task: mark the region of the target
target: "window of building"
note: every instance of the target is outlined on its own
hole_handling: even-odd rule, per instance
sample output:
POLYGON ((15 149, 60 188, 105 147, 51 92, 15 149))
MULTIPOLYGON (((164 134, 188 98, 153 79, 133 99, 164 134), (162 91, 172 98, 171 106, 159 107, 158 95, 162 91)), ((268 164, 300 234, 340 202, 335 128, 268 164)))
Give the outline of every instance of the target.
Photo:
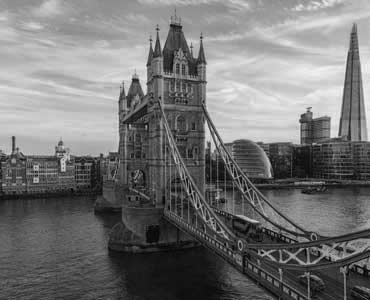
POLYGON ((179 93, 180 89, 180 81, 176 81, 176 91, 178 91, 179 93))
POLYGON ((172 81, 170 81, 170 91, 174 91, 174 82, 172 81))
POLYGON ((143 160, 144 159, 146 158, 146 154, 144 152, 142 155, 143 160))
POLYGON ((184 83, 183 82, 182 87, 183 92, 186 92, 186 83, 184 83))
POLYGON ((196 130, 196 123, 194 122, 192 122, 191 126, 191 130, 196 130))
POLYGON ((176 74, 180 74, 180 66, 178 62, 176 65, 176 74))
POLYGON ((182 75, 185 75, 186 73, 186 68, 185 64, 182 64, 182 75))
POLYGON ((177 127, 176 125, 177 128, 176 129, 181 132, 185 132, 186 130, 186 121, 184 117, 183 116, 179 116, 177 119, 177 125, 176 123, 177 127))
POLYGON ((140 159, 141 157, 141 152, 139 151, 137 151, 135 157, 135 158, 140 159))
POLYGON ((197 157, 198 153, 198 148, 196 147, 195 146, 193 150, 194 152, 194 157, 197 157))
POLYGON ((134 158, 134 153, 131 153, 130 156, 130 158, 134 158))
POLYGON ((189 93, 192 92, 192 86, 189 82, 188 84, 188 91, 189 93))
POLYGON ((193 158, 193 153, 192 149, 189 149, 187 150, 188 154, 187 152, 187 157, 191 159, 193 158))
POLYGON ((139 143, 141 142, 141 136, 138 132, 135 137, 135 141, 139 143))

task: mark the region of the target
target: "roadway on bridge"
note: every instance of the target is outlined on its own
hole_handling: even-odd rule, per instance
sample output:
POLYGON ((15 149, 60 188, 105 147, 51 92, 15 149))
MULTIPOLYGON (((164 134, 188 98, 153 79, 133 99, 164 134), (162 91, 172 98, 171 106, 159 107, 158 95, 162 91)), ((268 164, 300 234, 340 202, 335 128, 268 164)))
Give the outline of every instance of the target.
MULTIPOLYGON (((344 291, 344 286, 343 275, 338 268, 328 268, 321 271, 314 271, 310 274, 316 275, 324 281, 325 285, 325 289, 317 294, 314 299, 325 300, 334 300, 343 299, 344 291)), ((307 295, 307 286, 300 283, 298 277, 304 274, 304 271, 292 270, 283 270, 283 281, 287 283, 303 294, 307 295)), ((352 299, 350 295, 351 288, 356 285, 370 287, 370 278, 364 276, 350 271, 347 280, 347 299, 352 299)), ((279 279, 279 272, 277 267, 261 261, 261 267, 279 279)), ((278 241, 265 233, 264 235, 263 242, 268 244, 275 243, 282 243, 282 241, 278 241)), ((231 222, 222 216, 223 221, 227 224, 230 229, 232 229, 231 222)), ((257 264, 257 258, 252 256, 250 259, 251 262, 257 264)))

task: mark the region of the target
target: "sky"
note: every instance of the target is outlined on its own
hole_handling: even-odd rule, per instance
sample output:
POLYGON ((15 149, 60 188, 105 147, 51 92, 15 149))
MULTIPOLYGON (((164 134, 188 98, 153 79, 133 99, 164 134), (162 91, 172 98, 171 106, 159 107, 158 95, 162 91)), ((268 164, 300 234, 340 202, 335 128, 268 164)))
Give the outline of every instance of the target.
POLYGON ((188 43, 193 42, 195 54, 199 48, 199 36, 202 31, 207 65, 207 101, 208 109, 224 141, 229 142, 238 138, 267 142, 289 141, 299 143, 299 116, 310 106, 316 118, 325 114, 332 118, 332 136, 337 136, 350 31, 353 23, 357 23, 358 27, 366 112, 370 129, 370 0, 103 0, 0 0, 0 149, 9 154, 12 134, 17 137, 17 144, 24 154, 53 154, 55 145, 61 137, 74 155, 95 155, 118 150, 118 100, 120 84, 123 80, 127 91, 135 69, 145 90, 146 66, 150 34, 155 35, 155 25, 159 24, 161 42, 163 47, 169 28, 169 20, 175 9, 182 20, 183 30, 188 43))

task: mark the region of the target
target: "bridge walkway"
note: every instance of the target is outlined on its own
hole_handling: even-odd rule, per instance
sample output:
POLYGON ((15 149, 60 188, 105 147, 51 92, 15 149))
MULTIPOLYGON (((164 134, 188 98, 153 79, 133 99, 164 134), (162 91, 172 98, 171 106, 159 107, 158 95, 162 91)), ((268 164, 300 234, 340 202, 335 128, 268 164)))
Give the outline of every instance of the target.
MULTIPOLYGON (((316 295, 315 299, 332 300, 343 299, 344 291, 343 275, 338 268, 328 268, 321 271, 314 271, 310 273, 319 277, 325 282, 325 289, 316 295)), ((368 287, 370 286, 370 277, 359 273, 354 269, 350 269, 347 278, 347 291, 348 299, 351 299, 350 294, 352 287, 357 285, 368 287)), ((298 281, 298 276, 303 275, 302 271, 292 270, 283 270, 282 272, 283 280, 298 291, 299 291, 303 294, 307 294, 307 287, 298 281)), ((263 229, 263 239, 262 243, 270 244, 277 243, 287 243, 291 242, 290 238, 268 229, 263 229)), ((255 257, 251 256, 249 259, 250 262, 260 265, 262 269, 266 270, 271 274, 280 279, 280 274, 278 268, 259 260, 255 257)), ((222 219, 226 225, 236 233, 231 224, 230 219, 224 215, 230 215, 226 212, 215 209, 215 210, 222 219)), ((237 233, 240 237, 247 238, 239 233, 237 233)))

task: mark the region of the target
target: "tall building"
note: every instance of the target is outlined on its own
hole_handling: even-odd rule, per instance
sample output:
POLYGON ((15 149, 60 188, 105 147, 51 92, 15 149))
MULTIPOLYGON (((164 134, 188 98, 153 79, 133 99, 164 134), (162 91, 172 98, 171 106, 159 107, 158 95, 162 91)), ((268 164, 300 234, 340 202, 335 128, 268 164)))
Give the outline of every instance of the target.
POLYGON ((302 114, 299 121, 301 125, 301 145, 308 144, 319 143, 324 141, 330 139, 331 118, 327 116, 317 118, 313 118, 313 112, 311 111, 311 107, 308 107, 306 113, 302 114))
POLYGON ((366 118, 364 102, 362 79, 357 31, 357 27, 354 23, 351 34, 349 49, 348 53, 344 86, 339 132, 339 136, 346 137, 348 141, 367 141, 367 133, 366 118))

